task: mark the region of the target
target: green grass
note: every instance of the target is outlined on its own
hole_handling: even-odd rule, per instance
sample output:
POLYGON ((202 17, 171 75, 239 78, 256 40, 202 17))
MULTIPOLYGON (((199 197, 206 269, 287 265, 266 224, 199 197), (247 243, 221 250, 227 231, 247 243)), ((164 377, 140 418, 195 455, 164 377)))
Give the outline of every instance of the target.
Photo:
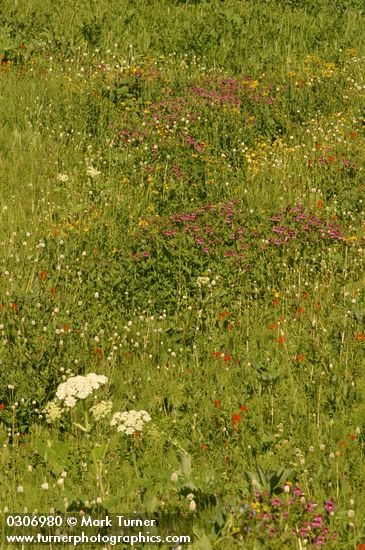
POLYGON ((0 381, 1 534, 4 547, 5 513, 85 511, 92 513, 169 513, 194 519, 195 548, 303 548, 322 543, 325 548, 355 549, 365 543, 364 470, 365 379, 364 374, 365 319, 364 242, 365 39, 363 3, 358 1, 326 2, 141 2, 41 2, 3 2, 0 17, 0 381), (56 396, 58 386, 72 376, 105 375, 109 381, 69 410, 56 396), (152 419, 133 436, 119 432, 110 423, 115 411, 146 410, 152 419), (52 420, 44 410, 51 401, 62 415, 52 420), (107 401, 105 416, 95 416, 91 407, 107 401))

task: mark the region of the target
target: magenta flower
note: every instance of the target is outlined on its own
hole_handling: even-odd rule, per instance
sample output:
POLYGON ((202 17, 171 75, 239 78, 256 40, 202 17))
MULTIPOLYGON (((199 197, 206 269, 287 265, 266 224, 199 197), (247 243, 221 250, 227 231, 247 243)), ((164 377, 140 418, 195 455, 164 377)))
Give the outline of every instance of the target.
POLYGON ((327 500, 324 505, 325 509, 328 513, 330 513, 334 511, 334 504, 331 500, 327 500))

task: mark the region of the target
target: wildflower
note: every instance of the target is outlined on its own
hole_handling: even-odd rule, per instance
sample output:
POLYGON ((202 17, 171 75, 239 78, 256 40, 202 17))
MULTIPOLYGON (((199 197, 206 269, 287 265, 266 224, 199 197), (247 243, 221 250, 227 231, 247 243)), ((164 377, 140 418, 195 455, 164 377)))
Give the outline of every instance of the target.
POLYGON ((86 399, 92 392, 108 382, 108 378, 103 375, 98 375, 94 373, 90 373, 85 376, 77 376, 71 377, 65 382, 60 384, 56 392, 56 396, 60 401, 64 401, 66 406, 71 408, 76 405, 77 399, 86 399))
POLYGON ((334 504, 331 500, 327 500, 324 505, 325 509, 328 513, 330 513, 334 511, 334 504))
POLYGON ((221 401, 218 399, 216 399, 213 401, 214 407, 219 408, 221 404, 221 401))
POLYGON ((61 406, 54 401, 51 401, 47 403, 42 412, 45 416, 46 418, 46 422, 50 424, 61 418, 63 410, 62 410, 61 406))
POLYGON ((91 177, 92 178, 94 178, 100 175, 102 173, 99 171, 94 167, 90 165, 90 166, 87 167, 87 175, 91 177))
POLYGON ((196 281, 196 285, 200 288, 203 286, 207 286, 210 282, 210 278, 208 277, 197 277, 196 281))
POLYGON ((347 437, 353 441, 355 441, 357 437, 355 434, 351 434, 347 437))
POLYGON ((303 361, 305 357, 303 354, 300 354, 296 356, 296 361, 299 363, 303 361))
POLYGON ((97 422, 105 418, 111 414, 112 409, 112 405, 113 405, 111 401, 100 401, 96 403, 89 409, 92 414, 96 422, 97 422))
POLYGON ((247 412, 249 409, 250 408, 246 405, 242 405, 241 404, 240 409, 242 412, 247 412))
POLYGON ((178 480, 178 474, 175 472, 174 471, 171 475, 170 480, 171 482, 176 483, 178 480))
POLYGON ((63 174, 59 174, 57 177, 58 180, 64 183, 68 181, 69 179, 68 175, 64 173, 63 174))
POLYGON ((234 428, 236 428, 239 424, 241 420, 241 415, 238 413, 234 413, 231 418, 231 421, 234 428))
POLYGON ((47 491, 49 488, 49 484, 46 482, 45 482, 41 484, 41 489, 45 491, 47 491))
POLYGON ((17 492, 20 494, 24 493, 24 490, 23 486, 19 485, 17 488, 17 492))
POLYGON ((133 435, 135 431, 141 432, 143 428, 145 423, 149 422, 151 419, 150 415, 144 410, 137 411, 132 409, 131 411, 119 412, 114 413, 110 423, 111 426, 116 426, 117 431, 126 433, 128 435, 133 435))

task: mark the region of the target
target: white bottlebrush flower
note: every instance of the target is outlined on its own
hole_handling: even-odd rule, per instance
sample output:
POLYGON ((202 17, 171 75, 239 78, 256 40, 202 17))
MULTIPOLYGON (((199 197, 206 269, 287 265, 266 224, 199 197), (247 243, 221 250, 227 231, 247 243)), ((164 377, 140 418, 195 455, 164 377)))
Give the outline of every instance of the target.
POLYGON ((98 389, 102 385, 106 384, 108 380, 107 376, 90 373, 84 377, 80 375, 71 377, 59 385, 56 392, 56 396, 60 401, 64 401, 65 405, 71 408, 75 406, 78 399, 84 399, 91 395, 93 391, 98 389))
POLYGON ((111 401, 100 401, 96 403, 89 409, 92 414, 96 422, 97 422, 105 418, 111 414, 112 409, 112 405, 113 405, 111 401))
POLYGON ((111 426, 116 426, 117 431, 126 433, 127 435, 131 435, 137 431, 142 431, 144 424, 150 421, 151 419, 150 415, 144 410, 137 411, 132 409, 131 411, 119 412, 115 412, 110 422, 111 426))

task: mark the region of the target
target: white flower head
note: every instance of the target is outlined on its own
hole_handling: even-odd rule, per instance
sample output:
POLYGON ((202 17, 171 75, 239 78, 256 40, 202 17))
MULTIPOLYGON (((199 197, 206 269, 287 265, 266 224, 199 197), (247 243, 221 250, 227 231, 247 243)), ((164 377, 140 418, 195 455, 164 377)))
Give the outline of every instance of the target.
POLYGON ((126 433, 127 435, 131 435, 137 431, 139 432, 143 430, 144 424, 150 421, 151 419, 150 415, 146 411, 142 410, 138 411, 134 410, 130 410, 132 411, 118 412, 114 413, 110 423, 111 426, 116 426, 117 431, 126 433))
POLYGON ((77 399, 85 399, 89 396, 102 385, 106 384, 108 380, 107 376, 90 373, 84 377, 80 375, 71 377, 59 385, 56 392, 56 396, 60 401, 64 401, 65 405, 70 408, 74 407, 77 403, 77 399))
POLYGON ((206 286, 209 285, 210 282, 210 278, 209 277, 199 276, 201 277, 197 277, 196 282, 197 285, 200 289, 202 286, 206 286))
POLYGON ((97 422, 105 418, 111 414, 112 409, 112 405, 113 405, 111 401, 100 401, 96 403, 90 408, 90 411, 97 422))
POLYGON ((45 415, 47 423, 51 424, 52 423, 60 419, 62 415, 63 410, 61 406, 57 403, 55 401, 51 401, 47 403, 42 412, 45 415))
POLYGON ((101 172, 96 169, 96 168, 91 165, 90 164, 87 168, 87 175, 91 177, 92 178, 94 178, 101 174, 101 172))

